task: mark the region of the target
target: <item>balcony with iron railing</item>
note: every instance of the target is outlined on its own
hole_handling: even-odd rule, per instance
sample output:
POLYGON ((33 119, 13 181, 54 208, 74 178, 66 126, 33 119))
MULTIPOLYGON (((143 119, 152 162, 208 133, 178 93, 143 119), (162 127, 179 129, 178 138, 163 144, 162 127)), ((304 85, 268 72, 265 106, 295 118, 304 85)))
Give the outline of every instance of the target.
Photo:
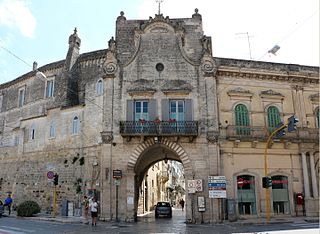
POLYGON ((198 121, 159 121, 161 120, 149 121, 142 120, 138 121, 120 121, 120 134, 123 136, 198 136, 198 121))
MULTIPOLYGON (((238 139, 241 140, 266 140, 274 129, 274 128, 270 129, 266 127, 260 126, 241 126, 229 125, 226 129, 221 131, 223 137, 223 134, 227 139, 234 140, 238 139)), ((297 128, 297 130, 289 133, 286 129, 286 135, 282 137, 281 138, 281 139, 288 140, 308 142, 311 142, 318 141, 319 137, 319 129, 317 128, 297 128)))

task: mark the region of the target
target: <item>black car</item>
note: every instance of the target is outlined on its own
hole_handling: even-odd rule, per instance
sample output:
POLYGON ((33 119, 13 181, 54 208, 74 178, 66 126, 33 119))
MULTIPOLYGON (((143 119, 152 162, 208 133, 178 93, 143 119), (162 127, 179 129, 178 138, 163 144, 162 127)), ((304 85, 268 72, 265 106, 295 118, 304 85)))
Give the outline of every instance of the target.
POLYGON ((2 201, 0 199, 0 216, 1 218, 4 212, 4 205, 2 201))
POLYGON ((155 207, 155 218, 158 218, 160 216, 165 216, 171 218, 172 218, 172 208, 170 203, 168 202, 158 202, 156 206, 155 207))

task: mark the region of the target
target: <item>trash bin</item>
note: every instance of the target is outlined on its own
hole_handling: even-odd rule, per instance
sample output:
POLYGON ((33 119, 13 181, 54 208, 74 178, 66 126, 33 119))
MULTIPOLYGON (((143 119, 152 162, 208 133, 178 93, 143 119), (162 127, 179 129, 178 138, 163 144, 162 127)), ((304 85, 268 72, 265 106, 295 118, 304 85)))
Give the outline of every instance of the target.
POLYGON ((64 199, 62 201, 62 208, 61 215, 64 216, 68 216, 68 200, 64 199))

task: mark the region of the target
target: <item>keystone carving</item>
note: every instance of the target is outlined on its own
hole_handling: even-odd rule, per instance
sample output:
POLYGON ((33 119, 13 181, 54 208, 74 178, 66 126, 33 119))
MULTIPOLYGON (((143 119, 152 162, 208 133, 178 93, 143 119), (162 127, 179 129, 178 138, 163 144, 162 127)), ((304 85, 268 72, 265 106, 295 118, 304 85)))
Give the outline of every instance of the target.
POLYGON ((207 133, 207 137, 206 137, 208 141, 208 142, 213 143, 214 143, 218 141, 218 132, 212 131, 208 131, 207 133))
POLYGON ((111 143, 112 143, 113 139, 113 133, 110 131, 103 131, 105 132, 101 132, 101 134, 102 142, 106 144, 111 143))

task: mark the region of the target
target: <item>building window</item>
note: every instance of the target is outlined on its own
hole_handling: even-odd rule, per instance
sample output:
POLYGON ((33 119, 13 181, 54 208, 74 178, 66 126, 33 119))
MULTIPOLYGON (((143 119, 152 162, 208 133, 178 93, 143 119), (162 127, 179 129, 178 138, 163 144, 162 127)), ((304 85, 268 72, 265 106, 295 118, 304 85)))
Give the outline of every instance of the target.
POLYGON ((30 131, 30 140, 34 140, 35 138, 35 136, 36 130, 34 125, 32 125, 30 131))
POLYGON ((239 214, 242 215, 255 215, 256 213, 256 206, 255 185, 255 177, 250 175, 239 175, 241 176, 237 176, 237 186, 238 206, 239 214))
POLYGON ((135 101, 134 106, 134 111, 135 111, 134 115, 135 121, 144 120, 149 120, 149 102, 147 101, 135 101))
POLYGON ((184 100, 170 100, 170 103, 169 118, 178 121, 184 121, 185 119, 185 105, 184 100))
POLYGON ((248 110, 246 106, 242 104, 238 104, 235 108, 235 120, 236 130, 238 135, 249 135, 250 133, 250 128, 244 126, 249 126, 249 115, 248 110))
POLYGON ((281 122, 280 113, 277 107, 273 106, 272 106, 270 107, 269 107, 267 111, 268 125, 269 131, 273 131, 277 125, 281 122))
POLYGON ((50 138, 54 138, 56 135, 56 130, 55 123, 53 120, 50 124, 49 135, 50 138))
POLYGON ((78 117, 76 115, 73 119, 72 124, 72 134, 78 134, 80 129, 80 121, 78 117))
POLYGON ((103 93, 103 82, 100 78, 100 81, 99 79, 96 85, 96 91, 97 95, 102 95, 103 93))
POLYGON ((46 86, 46 96, 47 98, 55 96, 54 95, 54 80, 48 80, 46 86))
POLYGON ((23 88, 21 89, 19 89, 18 104, 19 107, 22 107, 24 105, 25 95, 25 89, 23 88))
POLYGON ((273 210, 275 214, 289 214, 290 212, 289 200, 288 183, 288 176, 277 175, 276 176, 272 176, 272 190, 273 206, 273 210))

